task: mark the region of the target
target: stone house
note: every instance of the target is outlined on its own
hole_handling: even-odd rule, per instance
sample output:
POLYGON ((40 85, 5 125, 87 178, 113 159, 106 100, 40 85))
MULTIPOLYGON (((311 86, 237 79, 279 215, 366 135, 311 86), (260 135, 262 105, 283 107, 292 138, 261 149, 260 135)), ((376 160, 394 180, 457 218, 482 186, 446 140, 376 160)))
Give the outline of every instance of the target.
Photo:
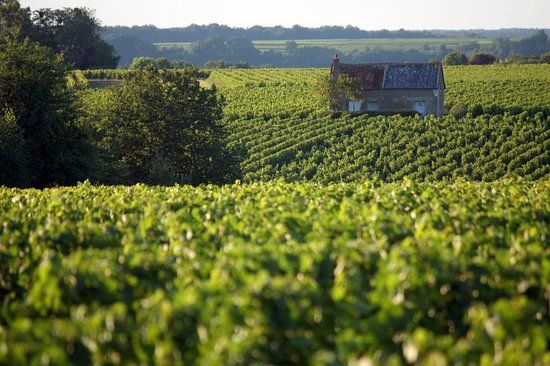
POLYGON ((331 77, 337 77, 343 74, 362 82, 364 90, 364 100, 348 100, 342 109, 346 109, 351 112, 365 111, 376 112, 402 112, 406 111, 417 112, 421 117, 432 114, 440 118, 444 113, 444 99, 445 83, 442 65, 438 63, 387 63, 365 64, 348 64, 340 63, 338 55, 334 55, 331 70, 331 77))

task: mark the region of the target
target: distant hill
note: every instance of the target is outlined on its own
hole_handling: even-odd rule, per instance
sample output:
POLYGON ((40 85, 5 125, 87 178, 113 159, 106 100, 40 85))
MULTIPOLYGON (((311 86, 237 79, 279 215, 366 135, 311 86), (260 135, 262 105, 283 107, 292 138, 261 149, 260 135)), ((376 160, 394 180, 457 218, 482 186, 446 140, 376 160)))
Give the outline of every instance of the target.
POLYGON ((287 67, 324 67, 329 63, 333 53, 339 53, 346 62, 417 62, 440 61, 450 52, 457 51, 467 54, 482 52, 492 53, 503 59, 509 55, 538 56, 550 49, 545 30, 525 29, 478 30, 385 30, 369 31, 350 26, 327 26, 315 28, 308 28, 297 25, 287 28, 280 26, 270 27, 256 26, 249 28, 237 28, 216 24, 204 25, 191 25, 187 27, 162 29, 151 25, 129 27, 125 26, 105 27, 102 31, 103 38, 115 48, 120 58, 120 66, 129 66, 135 57, 163 57, 169 60, 178 60, 203 66, 212 61, 236 65, 287 67), (530 41, 520 44, 521 40, 526 40, 531 37, 530 41))
MULTIPOLYGON (((167 42, 191 42, 204 40, 210 37, 217 37, 226 38, 239 37, 254 40, 290 40, 313 39, 351 39, 374 38, 442 38, 455 37, 459 38, 466 37, 494 38, 503 37, 514 39, 524 38, 535 32, 537 29, 522 29, 516 28, 493 30, 476 29, 468 30, 406 30, 402 29, 396 30, 382 30, 370 31, 351 26, 325 26, 314 28, 303 27, 298 25, 289 28, 280 26, 266 27, 257 25, 249 28, 232 27, 218 24, 200 25, 194 24, 186 27, 176 28, 158 28, 154 25, 136 26, 111 26, 103 28, 103 37, 124 35, 139 38, 144 41, 152 43, 167 42)), ((545 30, 550 33, 550 28, 545 30)))

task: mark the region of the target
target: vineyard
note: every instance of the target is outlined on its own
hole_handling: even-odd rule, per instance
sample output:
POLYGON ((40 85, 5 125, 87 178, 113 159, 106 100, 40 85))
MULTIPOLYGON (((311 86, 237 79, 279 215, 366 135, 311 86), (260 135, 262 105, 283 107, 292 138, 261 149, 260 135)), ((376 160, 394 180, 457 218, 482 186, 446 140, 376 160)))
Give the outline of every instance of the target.
MULTIPOLYGON (((305 39, 283 40, 253 40, 252 42, 255 48, 262 52, 274 52, 283 53, 286 51, 288 42, 295 42, 298 47, 322 47, 336 49, 340 52, 351 53, 358 50, 364 50, 367 48, 371 48, 387 50, 402 50, 404 51, 414 49, 419 50, 426 46, 433 49, 439 48, 442 44, 449 48, 453 49, 470 44, 474 42, 482 46, 488 47, 492 45, 492 40, 488 38, 468 38, 464 37, 458 38, 441 38, 376 38, 354 39, 305 39)), ((155 45, 159 50, 168 49, 181 49, 187 51, 192 51, 193 47, 193 42, 156 42, 155 45)))
POLYGON ((197 364, 228 365, 259 364, 494 364, 549 365, 550 235, 550 180, 531 181, 428 183, 411 182, 320 185, 315 184, 261 183, 247 185, 188 187, 95 187, 86 183, 77 187, 40 190, 0 189, 0 299, 0 363, 8 365, 39 364, 197 364))
MULTIPOLYGON (((328 69, 252 69, 210 70, 203 85, 215 86, 224 101, 223 121, 231 146, 243 152, 240 181, 225 186, 95 186, 87 181, 75 187, 59 187, 41 190, 0 188, 0 365, 9 365, 423 365, 550 365, 550 65, 498 65, 445 68, 447 109, 460 104, 470 111, 464 118, 355 114, 331 112, 317 89, 319 79, 327 77, 328 69)), ((124 79, 125 71, 97 70, 72 76, 77 85, 83 79, 124 79)), ((84 103, 99 103, 113 91, 80 89, 84 103)))
POLYGON ((398 181, 407 176, 417 180, 437 180, 461 177, 466 179, 492 181, 500 178, 520 176, 530 179, 538 179, 550 173, 550 65, 495 65, 478 67, 450 67, 445 69, 447 88, 446 106, 449 110, 454 104, 463 104, 478 115, 471 114, 460 120, 448 115, 440 119, 396 116, 341 115, 328 112, 326 103, 315 91, 318 79, 327 76, 327 69, 283 69, 215 70, 211 72, 209 81, 217 85, 226 99, 225 118, 232 143, 246 147, 247 156, 242 165, 244 181, 266 181, 283 178, 287 181, 312 181, 322 183, 363 181, 374 177, 387 181, 398 181))

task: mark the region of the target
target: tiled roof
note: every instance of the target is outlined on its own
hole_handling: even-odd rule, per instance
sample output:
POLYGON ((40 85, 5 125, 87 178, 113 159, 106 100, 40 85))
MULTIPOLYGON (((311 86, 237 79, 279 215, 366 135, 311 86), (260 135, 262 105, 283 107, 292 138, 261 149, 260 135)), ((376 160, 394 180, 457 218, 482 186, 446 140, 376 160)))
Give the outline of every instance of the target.
POLYGON ((440 64, 417 63, 415 64, 340 64, 340 69, 341 73, 357 79, 362 80, 365 90, 384 89, 434 89, 438 88, 438 81, 443 82, 442 77, 439 81, 439 75, 442 71, 440 64))
POLYGON ((369 90, 378 89, 382 89, 383 85, 385 69, 385 65, 381 64, 341 64, 341 72, 346 75, 352 78, 360 80, 363 82, 364 89, 369 90))
POLYGON ((384 84, 384 89, 436 89, 437 87, 439 68, 442 67, 438 64, 389 64, 384 84))

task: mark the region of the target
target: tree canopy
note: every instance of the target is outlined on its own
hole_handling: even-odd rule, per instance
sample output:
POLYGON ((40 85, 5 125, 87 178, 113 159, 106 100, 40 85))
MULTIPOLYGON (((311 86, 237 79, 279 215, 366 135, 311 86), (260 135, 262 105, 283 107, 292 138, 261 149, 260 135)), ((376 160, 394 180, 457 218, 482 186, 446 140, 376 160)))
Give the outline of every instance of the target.
POLYGON ((204 89, 199 86, 199 71, 195 68, 165 71, 151 68, 139 69, 129 75, 120 89, 110 90, 105 98, 99 101, 92 96, 89 108, 88 124, 97 126, 98 132, 96 143, 101 152, 101 165, 104 169, 99 179, 104 183, 121 184, 131 184, 139 182, 158 184, 189 183, 193 184, 208 183, 223 183, 236 175, 238 165, 226 144, 225 132, 219 121, 221 117, 221 104, 215 89, 204 89))
POLYGON ((488 53, 477 53, 471 55, 468 62, 471 65, 488 65, 493 64, 497 62, 497 58, 493 55, 488 53))
POLYGON ((73 91, 68 87, 66 78, 67 70, 60 57, 56 56, 51 50, 27 39, 23 43, 8 37, 0 47, 0 120, 5 131, 0 139, 6 150, 10 145, 14 149, 0 154, 2 170, 16 169, 17 181, 3 180, 0 184, 13 184, 21 186, 31 185, 37 187, 43 187, 60 184, 72 184, 86 177, 89 168, 87 164, 88 154, 83 133, 76 124, 76 114, 73 91), (13 168, 13 153, 21 158, 17 166, 13 168))
POLYGON ((468 64, 468 58, 463 53, 459 52, 451 52, 445 56, 442 62, 445 65, 464 65, 468 64))
POLYGON ((52 49, 57 53, 63 54, 65 62, 77 69, 100 68, 112 68, 116 67, 119 59, 115 54, 114 48, 103 40, 100 35, 101 25, 94 15, 92 10, 84 8, 42 9, 31 12, 29 8, 22 8, 17 0, 0 0, 0 34, 15 34, 21 40, 28 38, 52 49))
POLYGON ((100 25, 98 21, 91 10, 84 8, 66 8, 64 9, 41 9, 34 12, 32 17, 33 23, 37 30, 39 41, 59 53, 63 53, 66 62, 72 65, 77 69, 100 68, 115 68, 118 62, 118 58, 114 55, 114 51, 113 47, 100 38, 100 25))
POLYGON ((317 91, 318 91, 323 99, 327 100, 333 110, 346 110, 346 101, 351 100, 360 100, 364 99, 363 88, 361 81, 350 77, 346 75, 339 75, 338 77, 322 78, 318 81, 317 91))

